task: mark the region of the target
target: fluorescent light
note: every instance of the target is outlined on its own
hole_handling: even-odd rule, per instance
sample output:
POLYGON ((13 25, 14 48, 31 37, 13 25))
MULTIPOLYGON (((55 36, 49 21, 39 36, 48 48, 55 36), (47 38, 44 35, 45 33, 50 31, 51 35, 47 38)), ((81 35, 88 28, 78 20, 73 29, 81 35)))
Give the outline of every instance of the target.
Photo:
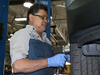
POLYGON ((63 7, 65 7, 65 5, 60 6, 63 7))
POLYGON ((30 8, 33 4, 29 2, 25 2, 23 5, 26 7, 30 8))
POLYGON ((28 19, 26 18, 15 18, 16 21, 26 21, 28 19))
POLYGON ((50 16, 50 19, 52 19, 52 16, 50 16))
POLYGON ((13 34, 10 34, 10 36, 13 36, 13 34))
POLYGON ((63 5, 56 5, 56 7, 61 7, 63 5))
POLYGON ((68 46, 70 46, 70 44, 68 42, 68 46))
POLYGON ((56 5, 56 7, 65 7, 65 5, 56 5))
POLYGON ((9 42, 11 38, 9 38, 8 40, 9 42))

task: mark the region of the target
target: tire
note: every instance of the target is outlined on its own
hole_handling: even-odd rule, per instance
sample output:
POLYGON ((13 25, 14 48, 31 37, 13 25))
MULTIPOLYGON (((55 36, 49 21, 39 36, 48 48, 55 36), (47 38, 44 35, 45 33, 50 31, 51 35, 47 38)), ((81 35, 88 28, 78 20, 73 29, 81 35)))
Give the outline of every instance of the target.
POLYGON ((71 75, 100 75, 100 56, 86 56, 82 54, 82 51, 80 47, 79 49, 77 43, 72 44, 70 45, 71 53, 70 52, 71 58, 71 75))

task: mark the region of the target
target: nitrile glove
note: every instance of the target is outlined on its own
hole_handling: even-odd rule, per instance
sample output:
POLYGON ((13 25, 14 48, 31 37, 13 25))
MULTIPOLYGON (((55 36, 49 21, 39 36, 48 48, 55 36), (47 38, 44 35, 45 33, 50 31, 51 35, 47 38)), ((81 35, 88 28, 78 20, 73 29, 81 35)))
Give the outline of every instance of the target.
POLYGON ((65 54, 58 54, 52 57, 48 58, 48 67, 64 67, 65 61, 66 61, 65 54))
POLYGON ((66 61, 70 62, 70 56, 71 55, 67 54, 65 55, 66 61))

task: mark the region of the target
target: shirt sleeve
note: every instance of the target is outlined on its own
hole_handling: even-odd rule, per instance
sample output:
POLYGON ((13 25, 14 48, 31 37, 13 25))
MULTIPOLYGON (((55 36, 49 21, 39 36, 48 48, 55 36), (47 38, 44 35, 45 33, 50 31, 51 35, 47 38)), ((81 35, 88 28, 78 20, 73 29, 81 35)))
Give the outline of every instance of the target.
POLYGON ((23 58, 26 58, 27 54, 28 56, 28 52, 29 40, 25 37, 27 36, 23 33, 25 32, 18 31, 20 32, 16 32, 13 36, 10 41, 10 49, 11 63, 11 67, 15 61, 23 58))

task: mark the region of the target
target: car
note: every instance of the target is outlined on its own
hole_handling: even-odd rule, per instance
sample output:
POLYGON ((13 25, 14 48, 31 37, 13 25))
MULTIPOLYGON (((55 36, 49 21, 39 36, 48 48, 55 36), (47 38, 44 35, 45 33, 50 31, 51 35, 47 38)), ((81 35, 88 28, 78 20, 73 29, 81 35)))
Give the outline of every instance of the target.
POLYGON ((67 13, 67 22, 68 30, 70 45, 71 64, 71 75, 100 75, 99 69, 100 71, 100 65, 99 67, 100 63, 100 0, 75 0, 75 1, 71 3, 68 7, 67 9, 66 7, 67 13))

